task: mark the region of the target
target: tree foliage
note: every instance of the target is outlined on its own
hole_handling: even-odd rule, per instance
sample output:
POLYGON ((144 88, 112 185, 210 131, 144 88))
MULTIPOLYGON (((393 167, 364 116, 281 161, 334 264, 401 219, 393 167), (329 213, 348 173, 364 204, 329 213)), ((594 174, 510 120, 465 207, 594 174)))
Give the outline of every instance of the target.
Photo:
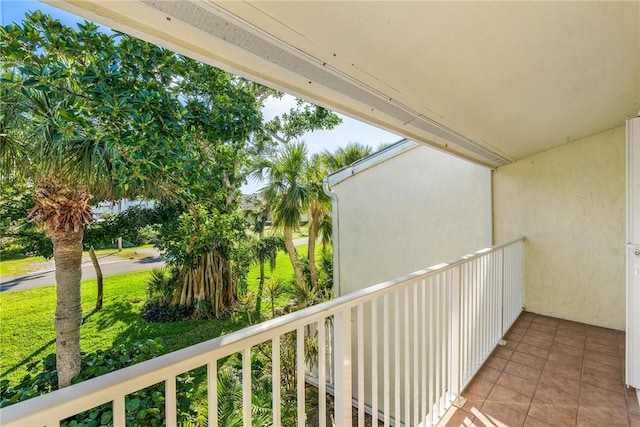
MULTIPOLYGON (((218 279, 224 285, 209 289, 234 293, 236 275, 230 265, 233 239, 241 228, 235 217, 238 187, 243 177, 237 172, 245 154, 243 144, 260 127, 261 119, 253 93, 238 78, 170 51, 122 34, 101 32, 94 23, 84 22, 73 29, 38 11, 27 15, 23 22, 0 28, 0 55, 2 59, 2 137, 0 149, 4 177, 21 170, 36 192, 30 217, 45 226, 54 248, 58 297, 56 319, 59 385, 67 386, 80 367, 79 343, 80 309, 80 264, 84 231, 91 219, 90 203, 139 195, 168 201, 178 213, 174 229, 187 234, 185 246, 170 237, 164 243, 176 262, 183 262, 184 292, 201 301, 212 295, 194 294, 193 279, 206 277, 196 271, 207 264, 218 265, 218 279)), ((232 302, 235 296, 229 295, 222 299, 224 303, 232 302)))

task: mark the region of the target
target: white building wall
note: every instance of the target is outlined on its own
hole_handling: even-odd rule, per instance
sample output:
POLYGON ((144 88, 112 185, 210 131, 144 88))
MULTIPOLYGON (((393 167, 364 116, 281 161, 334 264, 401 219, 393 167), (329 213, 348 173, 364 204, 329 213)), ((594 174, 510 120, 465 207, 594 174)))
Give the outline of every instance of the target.
POLYGON ((419 144, 414 148, 384 162, 355 174, 331 187, 338 199, 338 233, 339 293, 344 294, 458 257, 490 245, 490 206, 486 202, 490 197, 490 170, 419 144))
POLYGON ((610 328, 624 329, 625 325, 625 233, 625 134, 623 126, 516 162, 498 169, 494 174, 494 222, 496 245, 520 236, 525 236, 525 295, 526 309, 538 313, 610 328))
MULTIPOLYGON (((414 147, 367 169, 367 161, 339 175, 349 177, 331 187, 338 200, 338 237, 336 242, 340 294, 345 294, 437 264, 450 260, 491 245, 491 170, 416 143, 414 147)), ((365 402, 371 402, 371 385, 369 376, 364 376, 365 402)), ((368 329, 364 338, 364 355, 372 354, 370 333, 368 329)), ((393 347, 404 348, 404 336, 393 336, 393 347)), ((395 415, 395 397, 390 397, 390 415, 402 417, 404 412, 395 415)), ((364 322, 370 324, 371 311, 365 307, 364 322)), ((384 389, 379 388, 377 401, 382 402, 384 389)), ((396 362, 392 352, 389 356, 391 367, 396 362)), ((379 321, 377 335, 381 337, 383 332, 379 321)), ((383 351, 379 347, 378 360, 383 360, 383 351)), ((353 360, 353 373, 357 373, 357 361, 353 360)), ((395 331, 395 320, 390 320, 390 328, 395 331)), ((400 397, 401 406, 405 404, 403 390, 400 397)), ((395 373, 390 372, 391 385, 395 380, 395 373)), ((393 306, 390 311, 390 319, 395 319, 393 306)), ((400 330, 405 331, 405 324, 400 320, 400 330)), ((352 351, 356 354, 357 348, 354 340, 352 351)), ((377 377, 382 378, 383 373, 380 367, 377 377)), ((400 311, 404 313, 404 303, 400 303, 400 311)), ((370 364, 366 355, 365 366, 370 364)), ((368 161, 375 164, 375 158, 368 161)))

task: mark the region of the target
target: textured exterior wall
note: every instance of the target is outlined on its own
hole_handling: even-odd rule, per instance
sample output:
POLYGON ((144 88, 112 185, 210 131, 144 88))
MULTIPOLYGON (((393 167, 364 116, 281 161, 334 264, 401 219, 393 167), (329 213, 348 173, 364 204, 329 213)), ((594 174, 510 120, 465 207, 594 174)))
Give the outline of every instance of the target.
POLYGON ((494 172, 494 219, 495 243, 500 244, 522 235, 526 237, 525 248, 525 297, 526 309, 538 313, 610 328, 625 329, 625 234, 625 130, 620 127, 522 160, 500 168, 494 172))
POLYGON ((340 287, 340 293, 344 294, 476 251, 488 245, 490 237, 486 225, 489 214, 485 201, 489 197, 490 173, 488 169, 423 146, 418 146, 385 162, 363 171, 335 185, 332 189, 338 196, 340 287))

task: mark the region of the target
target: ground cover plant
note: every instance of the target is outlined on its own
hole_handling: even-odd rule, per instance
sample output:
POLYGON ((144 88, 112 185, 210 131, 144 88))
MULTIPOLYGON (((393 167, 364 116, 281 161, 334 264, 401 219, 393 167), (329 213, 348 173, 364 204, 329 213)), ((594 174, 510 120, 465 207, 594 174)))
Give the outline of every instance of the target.
MULTIPOLYGON (((126 360, 125 365, 172 351, 234 331, 271 316, 275 308, 282 309, 291 301, 292 292, 274 292, 268 289, 271 283, 285 283, 293 277, 293 270, 284 252, 279 252, 276 269, 267 272, 267 283, 261 291, 259 265, 254 265, 248 275, 248 291, 262 298, 253 298, 251 306, 218 319, 193 320, 171 323, 149 323, 141 320, 140 313, 146 297, 146 283, 154 272, 150 271, 131 273, 107 278, 104 306, 99 312, 92 309, 96 291, 95 280, 85 280, 82 284, 83 306, 82 351, 89 360, 126 360), (131 348, 131 355, 124 351, 131 348)), ((55 305, 54 287, 0 294, 0 321, 4 325, 0 332, 0 368, 1 388, 5 398, 13 397, 20 390, 19 384, 28 371, 33 377, 27 383, 34 384, 45 392, 55 389, 46 385, 55 380, 53 351, 55 339, 53 328, 53 313, 55 305)), ((189 401, 180 410, 185 420, 198 420, 197 414, 206 414, 204 372, 195 371, 180 380, 180 386, 188 390, 189 401)), ((149 417, 149 425, 162 418, 161 389, 139 394, 128 407, 130 416, 149 417), (150 411, 142 409, 144 403, 152 406, 150 411)), ((231 358, 226 366, 222 367, 220 380, 224 382, 224 391, 233 394, 240 381, 236 369, 241 361, 231 358)), ((105 408, 81 415, 80 419, 91 425, 110 419, 110 410, 105 408)), ((81 379, 87 379, 94 375, 108 372, 122 366, 94 365, 90 372, 83 371, 81 379)), ((256 390, 270 391, 270 381, 261 377, 255 377, 256 390)), ((237 403, 228 407, 225 417, 239 419, 237 403)), ((262 400, 257 396, 254 405, 265 410, 269 405, 268 392, 262 400)), ((23 388, 25 396, 14 397, 31 397, 29 393, 38 394, 33 386, 23 388)), ((302 256, 306 256, 306 245, 297 247, 302 256)))
MULTIPOLYGON (((104 308, 94 313, 97 288, 95 279, 83 280, 82 285, 82 296, 83 318, 81 352, 90 352, 119 344, 149 339, 162 338, 166 352, 174 351, 233 331, 249 325, 248 317, 237 312, 219 319, 165 323, 148 323, 141 319, 140 313, 146 298, 146 280, 152 275, 150 270, 107 277, 105 283, 104 308)), ((18 381, 26 372, 26 364, 38 361, 55 351, 55 332, 53 327, 55 304, 55 288, 51 286, 29 290, 0 294, 0 378, 18 381)), ((277 267, 271 272, 267 271, 267 276, 287 281, 294 273, 286 255, 282 251, 278 256, 277 267)), ((258 266, 254 265, 248 274, 249 290, 258 293, 259 275, 258 266)), ((261 313, 271 312, 271 304, 263 297, 260 308, 261 313)), ((275 303, 280 306, 285 305, 290 297, 282 294, 275 303)), ((304 254, 307 247, 301 246, 299 250, 304 254)))

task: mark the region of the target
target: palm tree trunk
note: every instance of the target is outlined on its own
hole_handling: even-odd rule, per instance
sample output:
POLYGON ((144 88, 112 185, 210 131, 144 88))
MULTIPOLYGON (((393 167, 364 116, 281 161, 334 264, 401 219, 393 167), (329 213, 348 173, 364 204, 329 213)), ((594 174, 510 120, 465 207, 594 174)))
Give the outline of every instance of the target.
POLYGON ((80 328, 82 321, 81 292, 81 267, 83 230, 76 231, 60 228, 50 233, 54 249, 57 302, 55 316, 56 344, 56 364, 58 375, 58 384, 60 389, 71 384, 71 380, 80 372, 81 365, 80 344, 80 328))
POLYGON ((103 303, 103 276, 102 271, 100 266, 93 246, 90 246, 89 250, 89 254, 93 265, 96 272, 97 282, 97 297, 95 310, 101 310, 103 303))
POLYGON ((265 262, 264 260, 260 260, 259 262, 259 266, 260 280, 259 284, 262 285, 264 284, 265 274, 265 262))
POLYGON ((294 271, 296 278, 296 282, 299 288, 303 288, 305 286, 305 282, 302 270, 295 247, 292 236, 293 232, 292 227, 286 226, 284 228, 284 233, 285 247, 288 254, 290 258, 294 271))
POLYGON ((317 209, 313 209, 310 216, 311 216, 310 220, 308 238, 308 256, 311 286, 313 290, 316 290, 318 286, 318 277, 316 265, 315 254, 315 250, 317 234, 318 225, 320 218, 320 214, 317 209))

